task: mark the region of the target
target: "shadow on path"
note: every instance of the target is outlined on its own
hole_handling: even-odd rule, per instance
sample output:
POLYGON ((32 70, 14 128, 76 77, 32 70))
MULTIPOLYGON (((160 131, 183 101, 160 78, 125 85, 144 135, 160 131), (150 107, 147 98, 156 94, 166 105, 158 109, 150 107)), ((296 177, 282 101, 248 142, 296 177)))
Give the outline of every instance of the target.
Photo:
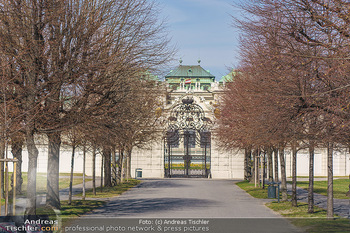
POLYGON ((167 211, 174 209, 183 209, 204 208, 210 205, 212 205, 216 202, 204 200, 192 198, 152 198, 150 199, 141 199, 115 200, 108 203, 108 208, 101 208, 94 211, 94 215, 108 215, 112 214, 117 217, 118 216, 129 216, 135 214, 143 214, 148 212, 152 212, 152 213, 156 212, 167 211))
POLYGON ((164 179, 166 180, 148 180, 148 182, 144 182, 135 187, 136 188, 172 188, 176 188, 188 186, 188 185, 181 183, 177 182, 174 180, 170 180, 164 179))

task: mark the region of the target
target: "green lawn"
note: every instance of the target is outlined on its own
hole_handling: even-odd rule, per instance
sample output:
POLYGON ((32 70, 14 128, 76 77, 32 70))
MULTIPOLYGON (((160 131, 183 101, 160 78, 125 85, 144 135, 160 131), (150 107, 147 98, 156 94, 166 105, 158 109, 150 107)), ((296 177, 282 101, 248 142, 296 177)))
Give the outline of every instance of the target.
MULTIPOLYGON (((82 178, 83 174, 84 173, 74 173, 74 177, 79 176, 81 176, 82 178)), ((60 176, 70 176, 70 173, 60 173, 60 176)))
MULTIPOLYGON (((129 182, 126 182, 126 181, 122 184, 112 187, 103 187, 103 189, 102 193, 100 188, 96 188, 96 195, 97 196, 93 195, 92 189, 87 190, 86 194, 86 198, 107 198, 117 196, 128 190, 133 187, 140 183, 140 181, 135 179, 129 179, 129 182)), ((82 196, 82 193, 79 194, 75 196, 82 196)))
POLYGON ((267 203, 266 206, 279 213, 283 216, 288 217, 291 222, 296 226, 301 228, 307 232, 340 232, 338 233, 345 232, 349 232, 350 227, 350 223, 349 219, 343 218, 337 218, 337 217, 333 220, 329 220, 326 218, 327 214, 327 211, 314 205, 314 210, 315 212, 311 214, 307 213, 308 203, 298 202, 298 207, 292 207, 290 202, 279 202, 281 203, 274 202, 271 203, 267 203))
MULTIPOLYGON (((350 198, 346 196, 346 194, 349 190, 349 179, 334 179, 333 184, 333 190, 334 198, 341 199, 348 199, 350 198)), ((314 192, 320 194, 327 196, 327 181, 314 181, 314 192)), ((297 181, 297 186, 304 189, 308 189, 308 186, 309 182, 307 181, 297 181)))
POLYGON ((253 197, 255 198, 259 198, 266 199, 268 198, 267 189, 267 187, 265 187, 265 189, 260 188, 262 187, 255 187, 254 183, 249 183, 249 181, 242 181, 235 184, 237 185, 237 186, 244 190, 253 197))
MULTIPOLYGON (((68 201, 61 201, 61 208, 58 215, 50 208, 45 206, 37 209, 37 215, 49 216, 50 221, 51 220, 58 220, 61 230, 63 226, 67 225, 75 219, 93 210, 106 204, 106 201, 96 200, 73 200, 71 204, 72 205, 68 205, 68 201)), ((57 224, 53 226, 57 227, 57 224)), ((59 231, 57 232, 61 232, 63 231, 59 231)))
MULTIPOLYGON (((344 218, 340 218, 336 216, 334 220, 327 220, 327 211, 314 205, 315 212, 311 214, 307 213, 308 206, 307 203, 298 202, 298 207, 292 207, 290 202, 282 202, 278 203, 275 201, 266 204, 266 206, 286 217, 296 226, 301 228, 307 232, 349 232, 350 227, 350 223, 349 219, 344 218)), ((236 184, 252 196, 256 198, 267 198, 267 188, 263 189, 259 187, 254 187, 254 184, 247 181, 237 182, 236 184)))
MULTIPOLYGON (((63 218, 73 218, 78 217, 93 210, 94 209, 104 205, 107 201, 93 200, 73 200, 71 204, 72 205, 68 205, 68 201, 61 201, 60 217, 63 218)), ((56 215, 52 209, 47 207, 42 207, 37 210, 37 214, 40 215, 45 215, 54 216, 56 215)))
POLYGON ((286 201, 288 202, 279 202, 281 203, 274 202, 268 203, 265 205, 277 212, 286 217, 291 217, 296 218, 294 217, 301 218, 316 218, 314 217, 321 218, 326 218, 327 216, 327 211, 323 209, 316 206, 314 206, 314 213, 311 214, 307 213, 308 209, 308 205, 307 203, 299 202, 297 207, 292 206, 290 201, 286 201))

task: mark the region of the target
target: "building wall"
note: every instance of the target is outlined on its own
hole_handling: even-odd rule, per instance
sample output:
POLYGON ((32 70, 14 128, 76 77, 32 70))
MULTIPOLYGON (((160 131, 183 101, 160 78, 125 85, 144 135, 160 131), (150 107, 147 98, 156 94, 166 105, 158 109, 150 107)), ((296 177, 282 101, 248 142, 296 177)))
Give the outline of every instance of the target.
POLYGON ((212 157, 211 169, 212 179, 244 179, 244 152, 239 150, 227 151, 220 149, 215 140, 215 138, 212 142, 212 149, 211 153, 212 157))
POLYGON ((131 161, 131 176, 135 178, 135 173, 136 169, 142 169, 142 178, 164 178, 164 161, 163 157, 164 153, 161 137, 158 141, 154 142, 147 148, 134 148, 132 152, 131 161))
MULTIPOLYGON (((60 173, 70 173, 71 165, 71 161, 72 151, 70 147, 63 145, 60 150, 60 173)), ((37 173, 47 173, 48 149, 46 144, 41 143, 37 145, 39 153, 38 158, 37 173)), ((77 148, 75 154, 74 173, 83 173, 83 151, 79 148, 77 148)), ((91 176, 92 174, 92 153, 87 151, 86 156, 86 175, 91 176)), ((22 152, 22 171, 27 173, 28 169, 28 152, 25 146, 22 152)), ((96 175, 98 176, 100 175, 101 161, 101 155, 97 153, 96 160, 96 175)), ((10 171, 13 171, 13 167, 12 163, 9 163, 9 167, 10 171)), ((10 152, 8 157, 12 158, 12 154, 10 152)), ((12 150, 9 148, 9 152, 12 150)))
MULTIPOLYGON (((333 156, 333 176, 346 176, 350 175, 350 155, 347 149, 343 149, 335 150, 333 156)), ((327 176, 327 148, 315 148, 314 165, 314 176, 327 176)), ((309 176, 309 155, 307 150, 300 150, 297 154, 297 176, 309 176)), ((292 153, 290 149, 286 149, 285 153, 286 167, 286 173, 287 177, 292 177, 292 153)), ((279 173, 280 175, 280 168, 279 173)))
MULTIPOLYGON (((134 148, 132 152, 131 163, 131 174, 134 178, 136 169, 142 169, 142 174, 143 178, 164 178, 164 147, 162 137, 155 141, 151 143, 145 148, 134 148)), ((244 179, 244 151, 238 150, 226 151, 221 149, 218 145, 217 141, 213 137, 211 151, 211 177, 214 179, 244 179)), ((193 93, 189 93, 183 90, 171 92, 166 100, 164 96, 165 108, 165 113, 169 113, 174 105, 181 103, 181 99, 189 95, 193 96, 195 103, 199 104, 203 109, 206 116, 215 121, 213 112, 222 92, 217 83, 212 83, 211 92, 200 90, 193 93)), ((334 152, 334 176, 346 176, 350 174, 350 155, 345 149, 334 152)), ((314 164, 315 172, 315 176, 327 176, 327 150, 324 148, 319 148, 315 150, 315 159, 314 164)), ((37 139, 38 143, 37 146, 39 151, 38 164, 38 172, 47 173, 47 156, 48 152, 44 137, 37 139)), ((308 176, 309 156, 307 150, 302 150, 298 152, 297 165, 297 176, 308 176)), ((60 164, 60 173, 69 173, 71 161, 71 148, 63 143, 61 147, 60 164)), ((83 151, 78 147, 75 157, 74 173, 83 173, 83 151)), ((292 164, 291 162, 292 154, 290 149, 286 149, 285 153, 286 169, 287 176, 290 177, 292 173, 292 164)), ((92 154, 88 151, 86 154, 86 175, 92 176, 92 154)), ((26 173, 28 170, 28 153, 24 147, 22 169, 26 173)), ((101 155, 97 153, 96 160, 96 176, 100 176, 101 172, 101 155)), ((11 163, 9 168, 12 169, 11 163)))
MULTIPOLYGON (((211 152, 211 175, 213 179, 244 179, 244 151, 239 150, 227 151, 221 150, 213 138, 211 152)), ((163 143, 161 139, 153 143, 147 148, 136 148, 133 150, 131 164, 131 175, 135 178, 135 170, 141 167, 143 178, 164 178, 164 156, 163 143)), ((334 176, 349 176, 350 172, 350 153, 345 149, 334 151, 333 165, 333 172, 334 176)), ((314 172, 314 176, 327 176, 327 150, 324 148, 315 149, 314 172)), ((309 156, 307 150, 298 151, 297 160, 297 176, 308 176, 309 156)), ((60 173, 69 173, 71 161, 71 148, 62 145, 60 157, 60 173)), ((47 145, 43 144, 37 145, 39 151, 38 162, 38 173, 47 173, 47 145)), ((78 148, 75 155, 74 173, 83 173, 83 154, 82 150, 78 148)), ((292 166, 291 159, 292 155, 290 150, 286 149, 285 154, 287 178, 292 176, 292 166)), ((92 176, 92 152, 86 152, 86 175, 92 176)), ((23 153, 22 172, 28 172, 28 153, 24 146, 23 153)), ((96 160, 96 176, 100 176, 101 172, 101 155, 97 153, 96 160)), ((13 172, 13 165, 9 162, 9 170, 13 172)), ((12 158, 11 151, 9 147, 9 157, 12 158)))
MULTIPOLYGON (((132 177, 136 177, 135 176, 136 169, 142 169, 142 178, 164 178, 164 146, 161 139, 156 142, 152 143, 151 148, 136 148, 133 150, 131 164, 131 173, 132 177)), ((211 177, 214 179, 242 179, 244 175, 243 169, 244 155, 243 151, 224 151, 219 149, 216 145, 215 140, 212 141, 211 156, 211 177)))

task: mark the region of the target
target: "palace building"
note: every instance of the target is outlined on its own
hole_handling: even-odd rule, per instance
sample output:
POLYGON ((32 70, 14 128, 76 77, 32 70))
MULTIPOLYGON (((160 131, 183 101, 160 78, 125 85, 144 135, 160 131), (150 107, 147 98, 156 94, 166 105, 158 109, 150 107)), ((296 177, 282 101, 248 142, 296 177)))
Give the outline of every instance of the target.
MULTIPOLYGON (((201 66, 200 61, 195 65, 183 65, 180 59, 180 64, 164 77, 165 94, 162 101, 164 103, 163 111, 167 124, 159 130, 159 139, 154 141, 145 148, 134 148, 131 157, 131 176, 136 176, 144 178, 199 177, 218 179, 244 179, 244 151, 238 149, 230 151, 221 149, 215 136, 216 116, 220 113, 218 109, 220 97, 223 93, 225 86, 225 82, 232 82, 237 71, 234 70, 227 75, 222 77, 220 81, 216 81, 215 76, 201 66)), ((333 168, 334 176, 348 176, 350 172, 350 155, 347 149, 334 151, 333 168)), ((318 147, 315 151, 315 159, 314 166, 315 176, 327 176, 327 149, 318 147)), ((38 163, 38 172, 47 173, 47 144, 44 139, 38 139, 38 148, 39 152, 38 163)), ((308 150, 299 150, 297 157, 297 176, 308 176, 308 150)), ((71 156, 71 147, 62 144, 60 154, 60 172, 70 172, 70 167, 66 165, 71 156)), ((83 152, 77 148, 75 159, 74 172, 79 173, 83 172, 83 152)), ((288 148, 285 152, 286 171, 287 176, 291 176, 292 153, 288 148)), ((86 163, 86 175, 92 175, 92 156, 88 153, 86 163)), ((22 169, 25 173, 28 169, 28 155, 24 146, 22 169)), ((96 160, 96 168, 101 167, 101 158, 99 155, 96 160)))
POLYGON ((215 114, 217 110, 219 99, 222 93, 225 80, 218 82, 215 80, 215 76, 201 66, 199 60, 197 65, 183 65, 180 59, 180 65, 168 73, 165 77, 166 95, 164 98, 165 105, 164 107, 168 122, 166 127, 162 131, 163 136, 158 142, 154 142, 149 150, 141 149, 134 149, 132 156, 131 169, 141 171, 143 177, 197 177, 220 178, 243 178, 243 151, 238 150, 234 151, 228 151, 220 150, 212 132, 215 126, 215 114))
MULTIPOLYGON (((244 151, 238 149, 230 151, 221 150, 215 137, 215 116, 219 112, 217 108, 226 83, 233 81, 237 71, 233 70, 227 75, 222 77, 220 81, 216 81, 214 76, 200 65, 200 61, 195 65, 183 65, 180 59, 180 64, 165 76, 166 94, 164 106, 168 121, 167 127, 163 131, 163 137, 153 144, 150 150, 135 149, 132 158, 132 169, 142 171, 142 176, 151 178, 172 177, 203 177, 223 179, 244 179, 244 151)), ((350 153, 345 149, 334 151, 334 176, 348 176, 350 172, 350 153)), ((315 151, 314 176, 327 176, 327 149, 318 147, 315 151)), ((309 155, 307 150, 299 150, 297 157, 297 176, 308 176, 309 168, 309 155)), ((286 173, 288 177, 292 175, 292 153, 290 149, 285 150, 286 173)))

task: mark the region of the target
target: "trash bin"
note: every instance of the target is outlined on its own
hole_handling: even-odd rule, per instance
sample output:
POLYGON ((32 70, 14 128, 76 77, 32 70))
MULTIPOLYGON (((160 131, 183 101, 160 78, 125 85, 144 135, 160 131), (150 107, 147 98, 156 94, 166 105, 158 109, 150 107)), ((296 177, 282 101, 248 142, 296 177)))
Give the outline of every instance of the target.
POLYGON ((142 169, 141 168, 137 168, 136 170, 135 168, 135 177, 136 179, 141 178, 142 178, 142 169))
POLYGON ((268 189, 268 198, 276 198, 276 186, 273 185, 275 184, 269 184, 268 189))

